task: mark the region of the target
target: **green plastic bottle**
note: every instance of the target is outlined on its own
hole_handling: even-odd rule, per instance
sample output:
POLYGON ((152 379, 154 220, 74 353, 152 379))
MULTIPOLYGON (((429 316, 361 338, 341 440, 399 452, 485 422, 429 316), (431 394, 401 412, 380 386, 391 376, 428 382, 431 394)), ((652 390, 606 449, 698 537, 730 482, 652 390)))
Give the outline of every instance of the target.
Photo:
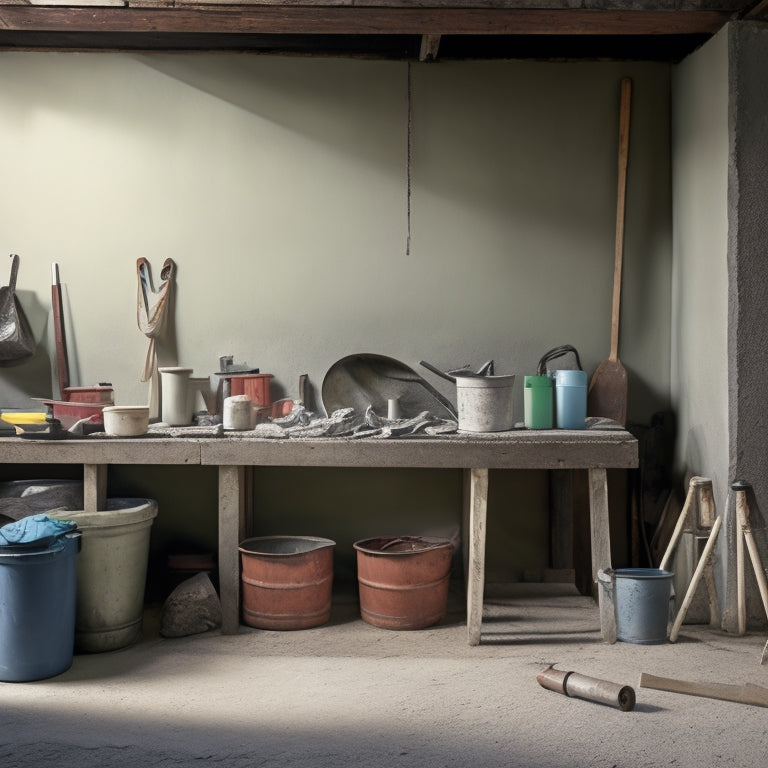
POLYGON ((525 427, 529 429, 553 429, 553 390, 551 377, 545 375, 524 376, 524 419, 525 427))

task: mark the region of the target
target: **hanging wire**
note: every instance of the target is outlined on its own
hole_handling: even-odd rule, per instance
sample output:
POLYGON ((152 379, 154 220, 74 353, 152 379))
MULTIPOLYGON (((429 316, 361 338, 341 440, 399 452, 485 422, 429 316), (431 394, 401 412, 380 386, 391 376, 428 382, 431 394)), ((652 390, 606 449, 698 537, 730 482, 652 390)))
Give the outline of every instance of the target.
POLYGON ((411 180, 412 126, 412 75, 411 62, 407 62, 407 145, 406 168, 407 192, 407 230, 406 255, 410 255, 411 227, 411 180))

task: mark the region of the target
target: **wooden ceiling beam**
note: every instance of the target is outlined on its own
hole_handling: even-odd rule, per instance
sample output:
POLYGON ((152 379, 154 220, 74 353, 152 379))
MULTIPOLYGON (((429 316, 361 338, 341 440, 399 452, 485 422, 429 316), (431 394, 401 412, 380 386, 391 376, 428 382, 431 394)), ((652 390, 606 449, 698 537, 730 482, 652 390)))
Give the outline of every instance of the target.
POLYGON ((758 19, 768 14, 768 0, 758 0, 760 1, 745 13, 744 18, 749 19, 758 19))
POLYGON ((61 7, 0 4, 0 32, 98 33, 102 32, 141 33, 340 35, 426 35, 434 38, 443 35, 660 35, 715 34, 728 20, 732 13, 716 10, 681 10, 628 11, 573 9, 548 10, 489 8, 484 9, 371 7, 347 6, 286 6, 124 7, 61 7))

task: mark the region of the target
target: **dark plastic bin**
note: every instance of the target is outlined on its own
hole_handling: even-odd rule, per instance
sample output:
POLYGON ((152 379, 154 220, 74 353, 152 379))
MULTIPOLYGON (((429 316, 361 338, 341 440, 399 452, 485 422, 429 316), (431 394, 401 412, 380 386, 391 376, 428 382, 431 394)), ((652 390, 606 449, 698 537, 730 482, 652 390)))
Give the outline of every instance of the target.
POLYGON ((81 538, 80 531, 74 531, 41 548, 27 547, 0 547, 0 680, 11 682, 38 680, 54 676, 67 670, 73 662, 77 575, 77 556, 80 550, 81 538))

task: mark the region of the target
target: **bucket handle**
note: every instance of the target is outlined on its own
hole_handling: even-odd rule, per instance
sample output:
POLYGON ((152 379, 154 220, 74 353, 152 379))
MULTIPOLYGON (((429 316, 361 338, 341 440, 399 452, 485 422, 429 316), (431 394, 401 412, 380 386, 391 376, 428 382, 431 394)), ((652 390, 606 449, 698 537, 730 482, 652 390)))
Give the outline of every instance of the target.
POLYGON ((544 354, 539 361, 537 368, 537 375, 547 375, 547 363, 551 360, 569 353, 573 353, 575 358, 578 370, 582 370, 582 366, 577 349, 571 345, 566 344, 553 348, 544 354))
POLYGON ((616 642, 616 617, 615 594, 615 584, 616 580, 615 571, 611 568, 606 569, 599 569, 597 574, 598 584, 598 598, 600 614, 600 621, 604 639, 608 642, 612 644, 616 642))

